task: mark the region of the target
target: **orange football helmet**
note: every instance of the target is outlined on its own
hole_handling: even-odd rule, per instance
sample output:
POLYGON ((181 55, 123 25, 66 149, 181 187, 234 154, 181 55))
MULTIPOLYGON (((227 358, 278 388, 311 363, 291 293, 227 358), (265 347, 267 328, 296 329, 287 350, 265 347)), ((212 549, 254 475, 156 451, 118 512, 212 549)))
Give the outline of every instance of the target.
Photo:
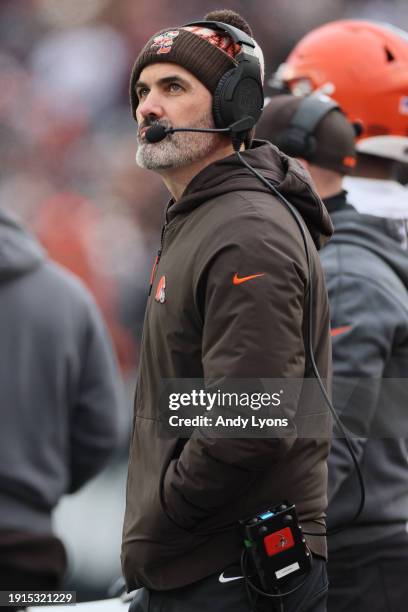
POLYGON ((323 25, 307 34, 296 46, 275 74, 271 82, 275 87, 280 84, 296 95, 306 95, 318 89, 335 99, 352 122, 361 122, 362 132, 357 147, 360 151, 408 162, 408 33, 392 25, 358 20, 342 20, 323 25))

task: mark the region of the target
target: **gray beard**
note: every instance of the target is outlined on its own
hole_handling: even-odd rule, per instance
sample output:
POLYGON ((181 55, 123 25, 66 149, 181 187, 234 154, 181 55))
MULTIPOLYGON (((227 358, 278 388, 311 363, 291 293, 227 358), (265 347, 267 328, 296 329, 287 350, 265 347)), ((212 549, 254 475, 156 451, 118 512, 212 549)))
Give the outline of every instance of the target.
MULTIPOLYGON (((138 146, 136 156, 136 162, 142 168, 159 171, 171 168, 179 168, 198 161, 204 158, 212 152, 219 141, 219 135, 210 133, 194 133, 187 132, 167 135, 165 139, 157 143, 149 143, 143 140, 138 137, 138 146)), ((206 128, 214 128, 213 115, 209 113, 205 115, 191 127, 206 128)), ((167 122, 158 122, 166 127, 169 126, 167 122)), ((183 127, 190 127, 190 125, 183 125, 183 127)))

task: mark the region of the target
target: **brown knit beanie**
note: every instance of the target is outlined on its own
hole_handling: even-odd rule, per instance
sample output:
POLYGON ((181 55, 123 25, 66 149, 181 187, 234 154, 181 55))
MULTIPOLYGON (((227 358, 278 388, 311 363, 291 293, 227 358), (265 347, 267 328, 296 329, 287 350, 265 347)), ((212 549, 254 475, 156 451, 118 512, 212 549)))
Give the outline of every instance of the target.
POLYGON ((152 37, 145 46, 135 62, 132 72, 130 84, 130 93, 132 112, 134 118, 138 104, 135 87, 141 73, 145 67, 153 63, 164 62, 177 64, 189 71, 213 93, 219 80, 223 74, 237 65, 232 57, 204 38, 186 29, 174 28, 170 30, 164 30, 152 37))
MULTIPOLYGON (((301 155, 305 160, 317 166, 333 170, 343 174, 351 174, 356 164, 356 153, 355 146, 356 132, 354 127, 347 119, 340 109, 331 109, 317 125, 313 133, 316 144, 314 151, 308 154, 301 155)), ((284 153, 293 154, 285 146, 285 133, 289 128, 293 118, 304 98, 288 95, 273 96, 264 109, 256 128, 256 137, 267 140, 278 146, 284 153)))
MULTIPOLYGON (((159 62, 173 63, 181 66, 189 71, 213 94, 221 77, 228 71, 237 66, 235 56, 240 52, 240 45, 233 42, 231 38, 225 33, 200 26, 178 26, 160 31, 150 38, 138 56, 132 70, 130 82, 130 97, 132 114, 135 119, 138 102, 135 86, 143 69, 148 65, 159 62)), ((218 21, 237 27, 252 37, 252 32, 249 26, 241 16, 233 11, 227 10, 209 12, 204 19, 208 21, 218 21)), ((257 44, 255 51, 260 63, 262 81, 264 67, 262 51, 257 44)))

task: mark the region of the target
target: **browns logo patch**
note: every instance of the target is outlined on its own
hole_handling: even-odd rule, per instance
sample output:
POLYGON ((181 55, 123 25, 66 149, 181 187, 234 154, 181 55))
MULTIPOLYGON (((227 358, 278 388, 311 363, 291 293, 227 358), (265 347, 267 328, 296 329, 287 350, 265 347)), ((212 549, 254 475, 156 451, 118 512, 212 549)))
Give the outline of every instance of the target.
POLYGON ((164 275, 160 278, 160 279, 158 283, 155 295, 155 300, 160 303, 164 303, 164 302, 166 298, 165 291, 166 283, 166 279, 164 275))

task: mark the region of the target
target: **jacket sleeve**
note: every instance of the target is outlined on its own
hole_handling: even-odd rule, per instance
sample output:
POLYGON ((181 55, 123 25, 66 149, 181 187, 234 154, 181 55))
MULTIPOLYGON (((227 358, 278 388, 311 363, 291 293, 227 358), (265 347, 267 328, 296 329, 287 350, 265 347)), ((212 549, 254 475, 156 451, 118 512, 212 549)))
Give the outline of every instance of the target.
MULTIPOLYGON (((307 280, 301 267, 282 249, 259 231, 256 248, 245 236, 218 251, 202 275, 202 283, 198 290, 201 295, 201 306, 203 323, 202 360, 205 379, 303 378, 305 359, 302 326, 305 288, 307 280), (238 284, 232 282, 236 273, 239 279, 255 276, 238 284)), ((200 430, 196 430, 185 445, 180 457, 171 461, 165 476, 163 498, 169 514, 176 523, 187 528, 239 496, 264 467, 283 457, 294 442, 295 436, 288 438, 224 438, 206 437, 200 430)))
MULTIPOLYGON (((352 436, 351 442, 359 462, 361 462, 366 441, 376 417, 376 412, 382 377, 392 350, 396 324, 400 317, 397 304, 393 300, 391 292, 387 292, 374 278, 368 278, 350 270, 341 272, 337 269, 326 275, 326 279, 331 309, 331 320, 333 351, 333 404, 352 436)), ((329 457, 329 502, 335 497, 344 481, 355 468, 343 437, 340 433, 333 438, 331 453, 329 457)))
POLYGON ((71 398, 73 406, 70 427, 70 483, 69 492, 74 492, 95 475, 104 467, 113 452, 119 445, 119 430, 120 414, 124 407, 124 395, 113 349, 98 308, 89 295, 84 302, 84 325, 82 331, 82 343, 79 378, 75 397, 71 398))

